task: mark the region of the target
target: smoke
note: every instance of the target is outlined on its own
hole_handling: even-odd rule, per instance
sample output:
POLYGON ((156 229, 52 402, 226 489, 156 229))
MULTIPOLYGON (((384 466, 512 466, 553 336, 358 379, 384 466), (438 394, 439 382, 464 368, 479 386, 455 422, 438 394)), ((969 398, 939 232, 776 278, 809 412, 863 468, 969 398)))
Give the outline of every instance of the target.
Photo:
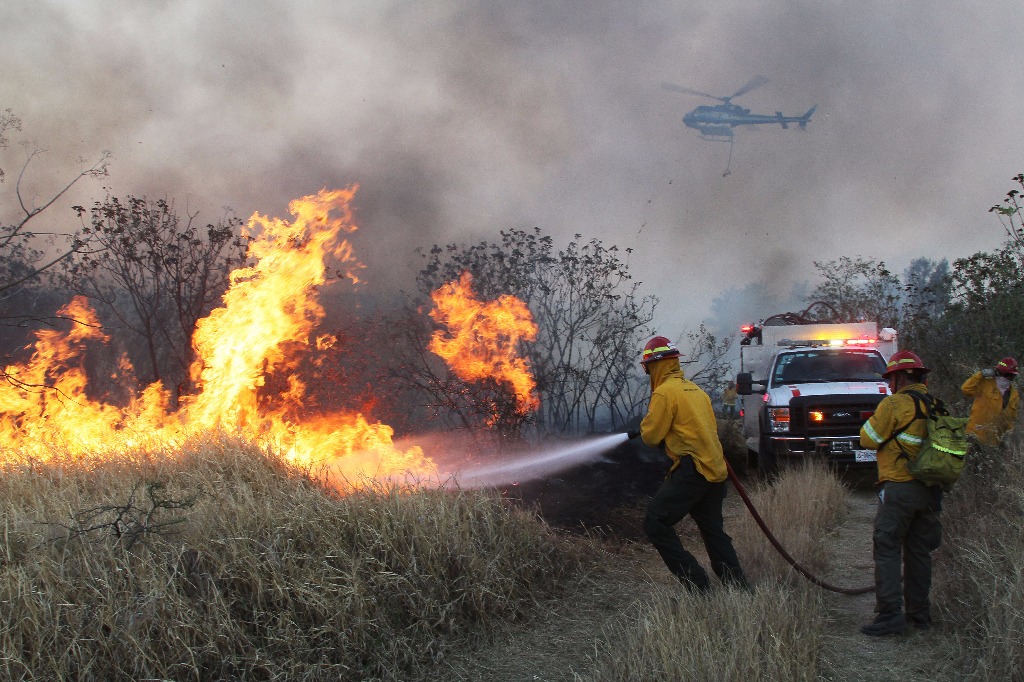
MULTIPOLYGON (((26 179, 26 189, 39 198, 103 148, 115 153, 110 177, 103 183, 113 193, 168 197, 213 222, 226 205, 239 214, 285 215, 289 199, 359 182, 355 205, 361 230, 353 239, 371 289, 408 288, 419 265, 414 248, 495 238, 499 228, 536 226, 566 242, 576 233, 631 249, 630 272, 661 299, 657 326, 666 332, 695 327, 721 292, 765 281, 777 297, 813 274, 812 261, 859 255, 881 258, 899 272, 915 257, 953 258, 999 244, 1003 232, 985 210, 1003 197, 1020 166, 1024 145, 1018 132, 1024 45, 1009 27, 1018 7, 1009 0, 963 2, 940 12, 922 1, 841 3, 805 0, 757 5, 737 0, 714 3, 640 2, 382 2, 178 0, 138 3, 13 0, 0 7, 0 109, 11 107, 24 123, 23 137, 50 151, 26 179), (708 101, 659 89, 663 80, 715 94, 729 95, 758 73, 770 82, 736 101, 756 112, 797 114, 819 105, 807 132, 767 128, 738 132, 727 179, 728 144, 703 141, 680 121, 684 112, 708 101)), ((67 205, 101 199, 105 189, 81 186, 67 205)), ((12 182, 0 184, 0 216, 13 210, 12 182)), ((14 144, 0 160, 6 170, 21 164, 14 144)))

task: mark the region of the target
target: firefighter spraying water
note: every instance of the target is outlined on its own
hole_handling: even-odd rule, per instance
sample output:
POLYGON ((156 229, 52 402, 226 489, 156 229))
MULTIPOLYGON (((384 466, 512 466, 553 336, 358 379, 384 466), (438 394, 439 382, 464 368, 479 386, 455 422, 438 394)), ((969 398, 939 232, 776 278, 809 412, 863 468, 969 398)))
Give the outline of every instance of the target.
POLYGON ((661 448, 673 463, 664 482, 649 504, 644 522, 644 531, 661 556, 669 570, 687 587, 699 591, 710 590, 708 575, 692 555, 683 546, 673 526, 689 514, 699 529, 714 572, 723 583, 746 588, 747 583, 730 538, 724 529, 722 508, 726 493, 727 468, 710 399, 697 385, 685 378, 679 363, 680 351, 667 337, 655 336, 646 345, 640 362, 650 379, 652 393, 648 411, 640 426, 640 436, 647 445, 661 448))

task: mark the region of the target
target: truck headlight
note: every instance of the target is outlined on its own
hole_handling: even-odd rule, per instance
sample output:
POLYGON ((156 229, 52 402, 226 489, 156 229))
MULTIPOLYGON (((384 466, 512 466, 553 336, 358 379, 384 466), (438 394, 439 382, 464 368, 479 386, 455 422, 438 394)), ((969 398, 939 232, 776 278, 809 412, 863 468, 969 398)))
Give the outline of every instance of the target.
POLYGON ((778 433, 781 432, 788 432, 790 420, 790 409, 787 407, 779 407, 775 408, 768 408, 769 425, 772 432, 778 433))

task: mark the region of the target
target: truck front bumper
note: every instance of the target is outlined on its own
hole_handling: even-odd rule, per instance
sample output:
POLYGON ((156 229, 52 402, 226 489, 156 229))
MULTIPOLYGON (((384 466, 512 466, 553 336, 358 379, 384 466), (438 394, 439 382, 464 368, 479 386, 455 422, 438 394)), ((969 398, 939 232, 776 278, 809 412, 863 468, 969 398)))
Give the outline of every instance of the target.
POLYGON ((876 451, 860 448, 859 436, 834 436, 812 437, 784 436, 771 436, 769 442, 777 458, 812 458, 826 461, 832 464, 858 468, 874 467, 876 463, 876 451))

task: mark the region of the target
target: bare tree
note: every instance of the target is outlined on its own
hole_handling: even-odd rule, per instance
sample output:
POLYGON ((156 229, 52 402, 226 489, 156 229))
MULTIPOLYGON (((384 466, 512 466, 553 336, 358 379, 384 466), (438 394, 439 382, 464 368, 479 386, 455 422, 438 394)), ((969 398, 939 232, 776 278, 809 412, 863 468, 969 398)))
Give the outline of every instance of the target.
POLYGON ((685 333, 686 341, 679 344, 681 350, 685 350, 681 363, 688 378, 710 393, 716 393, 726 386, 733 369, 727 357, 733 346, 733 337, 720 338, 713 333, 702 322, 696 332, 685 333))
MULTIPOLYGON (((541 405, 532 424, 538 435, 576 433, 620 427, 640 413, 647 387, 635 364, 657 301, 653 296, 641 297, 616 246, 606 247, 596 238, 583 243, 579 234, 562 250, 556 250, 552 239, 536 228, 532 231, 514 229, 500 232, 501 243, 437 246, 423 256, 428 260, 418 279, 420 291, 425 295, 468 271, 472 275, 474 289, 482 299, 493 299, 504 293, 515 296, 528 306, 539 329, 536 341, 523 349, 535 376, 541 405)), ((444 394, 460 394, 423 354, 411 360, 421 386, 440 398, 444 394)), ((501 387, 487 386, 473 390, 497 391, 501 387)))
POLYGON ((825 262, 813 262, 823 279, 807 300, 824 302, 837 311, 841 321, 847 322, 869 320, 878 322, 882 326, 896 326, 899 316, 899 305, 902 298, 902 288, 898 277, 889 271, 883 262, 860 257, 852 258, 843 256, 837 260, 825 262))
POLYGON ((1024 252, 1024 216, 1021 212, 1021 199, 1024 188, 1024 173, 1020 173, 1012 179, 1021 189, 1013 188, 1007 194, 1003 203, 992 206, 988 212, 996 214, 1008 236, 1007 246, 1015 249, 1019 252, 1024 252))
MULTIPOLYGON (((13 206, 2 206, 4 217, 0 217, 0 352, 7 356, 23 344, 21 329, 36 324, 50 325, 62 317, 53 312, 67 301, 58 301, 54 291, 43 285, 44 275, 50 274, 55 267, 75 254, 87 252, 96 247, 89 237, 70 230, 37 228, 43 215, 64 197, 83 179, 105 176, 111 156, 103 151, 98 160, 82 169, 40 200, 30 199, 37 193, 29 188, 29 171, 45 150, 35 149, 22 161, 13 190, 13 206)), ((21 121, 9 108, 0 114, 0 150, 8 147, 10 131, 21 131, 21 121)), ((0 379, 12 381, 5 373, 0 372, 0 379)), ((0 167, 0 183, 5 181, 4 171, 0 167)))
MULTIPOLYGON (((29 154, 22 165, 16 181, 14 195, 19 216, 9 223, 0 223, 0 299, 10 298, 23 286, 38 281, 41 275, 74 254, 88 251, 92 247, 91 240, 75 232, 49 231, 45 232, 33 231, 30 224, 63 197, 82 179, 106 176, 111 155, 104 151, 98 160, 80 171, 40 203, 30 202, 25 196, 26 175, 33 161, 43 154, 45 150, 37 149, 29 154)), ((7 148, 9 130, 21 130, 21 122, 8 108, 0 117, 0 148, 7 148)), ((5 178, 0 168, 0 182, 5 178)))
POLYGON ((77 253, 63 262, 62 281, 68 288, 91 299, 98 308, 118 321, 137 341, 126 345, 144 349, 135 368, 145 367, 144 382, 162 381, 165 386, 183 391, 194 355, 191 340, 197 322, 211 311, 228 287, 230 270, 245 264, 248 240, 240 234, 241 221, 229 214, 215 224, 198 225, 195 212, 179 217, 170 201, 128 197, 124 200, 109 196, 88 210, 80 206, 74 207, 82 221, 82 233, 102 248, 77 253))

